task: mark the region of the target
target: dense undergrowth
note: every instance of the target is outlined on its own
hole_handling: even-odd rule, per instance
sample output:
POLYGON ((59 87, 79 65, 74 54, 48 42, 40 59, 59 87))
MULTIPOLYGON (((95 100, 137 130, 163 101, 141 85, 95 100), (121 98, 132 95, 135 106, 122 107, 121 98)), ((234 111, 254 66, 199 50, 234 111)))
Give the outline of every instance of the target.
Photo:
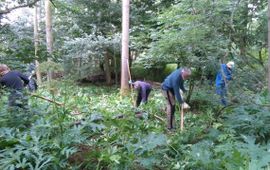
MULTIPOLYGON (((65 104, 60 106, 35 97, 29 97, 29 104, 30 108, 28 111, 22 110, 13 111, 8 109, 6 105, 7 99, 5 95, 1 95, 0 132, 0 169, 135 169, 197 169, 201 170, 238 169, 269 169, 270 157, 269 151, 270 125, 269 102, 265 93, 257 94, 249 93, 241 95, 238 102, 224 109, 219 106, 214 95, 213 90, 196 88, 190 102, 193 109, 185 113, 185 130, 181 133, 179 127, 173 132, 168 132, 165 125, 166 119, 164 111, 165 104, 160 89, 154 89, 150 96, 148 104, 136 109, 132 107, 132 95, 121 99, 118 87, 88 86, 78 86, 68 82, 58 82, 49 88, 45 87, 39 89, 38 94, 65 104), (137 111, 144 112, 143 117, 139 119, 134 116, 137 111), (245 102, 247 98, 252 98, 252 103, 245 102)), ((177 124, 179 124, 179 112, 176 112, 177 124)))

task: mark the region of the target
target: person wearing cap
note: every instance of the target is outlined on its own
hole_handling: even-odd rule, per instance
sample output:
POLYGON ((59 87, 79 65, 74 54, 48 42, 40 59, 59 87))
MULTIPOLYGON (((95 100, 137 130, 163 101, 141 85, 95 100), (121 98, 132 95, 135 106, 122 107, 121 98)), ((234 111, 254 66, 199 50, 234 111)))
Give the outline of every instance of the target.
POLYGON ((162 87, 162 92, 164 96, 166 99, 166 104, 167 124, 167 128, 170 130, 174 128, 175 120, 175 114, 174 116, 175 108, 175 98, 184 109, 186 109, 190 108, 188 104, 184 102, 184 100, 181 94, 180 95, 180 90, 181 90, 186 93, 186 89, 184 87, 184 80, 188 79, 191 75, 191 70, 188 68, 179 68, 171 73, 171 74, 167 76, 162 84, 161 89, 162 87))
POLYGON ((23 94, 24 85, 27 85, 29 82, 29 80, 27 76, 17 71, 11 71, 9 67, 8 66, 4 64, 0 64, 0 76, 1 76, 0 80, 0 84, 6 88, 7 88, 10 93, 8 100, 9 100, 9 106, 16 106, 21 108, 25 108, 26 100, 24 95, 23 94))
POLYGON ((215 85, 216 83, 216 92, 220 97, 221 103, 223 106, 227 106, 227 102, 226 98, 227 94, 227 89, 228 81, 232 80, 232 71, 234 67, 234 62, 232 61, 230 61, 226 64, 221 64, 221 68, 218 72, 216 76, 215 85))
POLYGON ((137 97, 136 104, 135 104, 137 108, 141 103, 141 102, 145 104, 146 102, 147 104, 148 98, 148 97, 152 89, 152 87, 149 83, 142 81, 136 81, 130 84, 134 87, 134 89, 138 91, 137 97))

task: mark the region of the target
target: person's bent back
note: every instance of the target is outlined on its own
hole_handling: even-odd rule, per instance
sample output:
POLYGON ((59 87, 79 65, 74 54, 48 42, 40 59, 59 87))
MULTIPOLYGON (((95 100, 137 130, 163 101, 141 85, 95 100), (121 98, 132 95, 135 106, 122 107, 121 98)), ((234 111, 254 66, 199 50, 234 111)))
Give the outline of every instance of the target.
POLYGON ((181 68, 176 70, 166 77, 163 83, 162 84, 162 92, 164 96, 166 99, 166 104, 167 124, 167 128, 170 130, 174 128, 175 128, 175 114, 174 116, 176 101, 175 103, 175 99, 178 101, 182 108, 183 107, 185 108, 183 109, 189 108, 188 104, 185 103, 184 100, 179 91, 180 89, 184 92, 186 92, 186 90, 184 87, 184 80, 188 79, 191 75, 191 70, 188 68, 181 68))
POLYGON ((1 77, 0 80, 0 84, 8 89, 10 93, 9 98, 9 106, 17 106, 23 108, 25 107, 26 103, 25 98, 23 94, 24 85, 28 84, 29 82, 29 80, 27 76, 17 71, 10 71, 9 67, 4 64, 0 64, 0 73, 1 77))
POLYGON ((2 85, 8 88, 16 90, 23 90, 24 86, 24 82, 26 84, 28 84, 29 80, 28 77, 27 77, 21 73, 17 71, 10 71, 4 75, 3 76, 0 81, 2 85))
POLYGON ((135 87, 133 88, 139 91, 138 92, 136 103, 136 107, 138 107, 142 101, 142 103, 147 103, 149 94, 150 94, 152 88, 150 84, 146 82, 142 81, 137 81, 131 84, 135 87))

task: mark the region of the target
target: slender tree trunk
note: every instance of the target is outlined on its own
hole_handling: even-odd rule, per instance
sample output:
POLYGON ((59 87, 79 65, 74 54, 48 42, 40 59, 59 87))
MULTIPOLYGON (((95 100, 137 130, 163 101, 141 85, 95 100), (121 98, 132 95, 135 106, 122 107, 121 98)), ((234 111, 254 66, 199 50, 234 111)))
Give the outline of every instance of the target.
POLYGON ((243 12, 242 10, 243 15, 243 19, 240 25, 241 27, 241 29, 239 31, 240 36, 241 34, 240 41, 238 40, 240 51, 240 55, 242 59, 245 63, 251 67, 252 67, 246 53, 247 53, 247 49, 248 43, 247 44, 248 24, 249 12, 248 1, 245 1, 243 2, 245 6, 243 8, 243 12))
MULTIPOLYGON (((53 50, 53 43, 52 26, 52 19, 51 8, 51 4, 50 0, 45 0, 45 8, 46 24, 46 36, 47 52, 49 53, 50 57, 48 58, 48 62, 52 61, 51 60, 51 58, 50 58, 52 54, 53 50)), ((47 73, 48 82, 49 81, 51 81, 52 77, 52 71, 49 69, 47 73)))
POLYGON ((35 5, 34 10, 34 39, 35 55, 35 60, 36 70, 35 70, 37 78, 37 84, 41 85, 40 84, 42 83, 40 69, 39 70, 38 54, 39 38, 39 10, 40 9, 39 2, 35 5))
POLYGON ((269 97, 270 95, 270 0, 268 0, 268 85, 269 97))
POLYGON ((82 77, 82 73, 81 69, 82 65, 82 58, 80 57, 76 59, 77 63, 77 68, 78 66, 77 71, 78 69, 78 76, 80 80, 82 77))
POLYGON ((111 85, 112 81, 111 80, 111 73, 110 64, 109 60, 110 60, 109 54, 107 51, 105 55, 104 65, 106 78, 106 83, 107 85, 111 85))
POLYGON ((114 64, 114 68, 115 80, 115 84, 118 84, 118 78, 117 65, 117 59, 115 55, 113 56, 114 64))
POLYGON ((122 96, 125 95, 127 95, 129 90, 129 86, 128 81, 130 77, 129 76, 129 67, 128 63, 129 57, 129 7, 130 1, 128 0, 123 0, 122 3, 122 44, 121 63, 121 90, 120 92, 122 96))

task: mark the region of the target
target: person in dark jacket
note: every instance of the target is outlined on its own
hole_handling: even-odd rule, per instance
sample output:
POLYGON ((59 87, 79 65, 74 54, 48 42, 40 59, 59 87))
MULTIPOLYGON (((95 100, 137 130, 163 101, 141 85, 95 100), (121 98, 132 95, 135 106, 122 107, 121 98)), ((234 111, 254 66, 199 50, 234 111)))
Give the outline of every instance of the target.
POLYGON ((27 76, 17 71, 11 71, 8 66, 4 64, 0 64, 0 76, 1 76, 0 80, 0 84, 5 87, 7 88, 10 93, 8 100, 9 100, 9 106, 16 106, 21 108, 25 108, 26 102, 25 95, 24 97, 23 92, 24 86, 28 84, 29 82, 29 80, 27 76))
POLYGON ((142 103, 140 102, 144 103, 147 103, 149 94, 150 94, 152 88, 150 84, 146 82, 142 81, 136 81, 133 83, 132 84, 135 90, 139 91, 138 92, 136 103, 136 107, 137 107, 142 103))
POLYGON ((188 79, 189 78, 191 74, 191 70, 188 68, 179 68, 166 77, 166 78, 162 84, 162 92, 166 99, 167 104, 166 108, 167 118, 167 128, 170 130, 174 128, 175 120, 175 114, 174 116, 175 108, 175 98, 176 98, 180 105, 185 109, 190 108, 184 101, 181 94, 180 93, 180 89, 184 92, 186 92, 186 89, 184 87, 184 80, 188 79))
POLYGON ((227 106, 227 102, 226 98, 227 94, 227 89, 228 81, 232 80, 232 70, 234 67, 234 63, 235 62, 231 61, 226 64, 221 64, 221 67, 216 76, 216 82, 215 80, 216 86, 216 93, 220 96, 221 102, 221 103, 223 106, 227 106))

